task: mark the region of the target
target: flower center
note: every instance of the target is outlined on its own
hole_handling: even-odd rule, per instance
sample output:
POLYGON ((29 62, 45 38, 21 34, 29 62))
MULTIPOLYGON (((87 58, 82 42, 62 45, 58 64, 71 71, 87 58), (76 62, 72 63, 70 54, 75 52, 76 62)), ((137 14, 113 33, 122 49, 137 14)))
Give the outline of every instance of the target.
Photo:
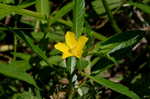
POLYGON ((72 53, 72 49, 67 50, 70 52, 68 53, 72 53))
POLYGON ((77 53, 76 52, 76 46, 74 46, 70 48, 69 49, 68 51, 73 54, 77 53))

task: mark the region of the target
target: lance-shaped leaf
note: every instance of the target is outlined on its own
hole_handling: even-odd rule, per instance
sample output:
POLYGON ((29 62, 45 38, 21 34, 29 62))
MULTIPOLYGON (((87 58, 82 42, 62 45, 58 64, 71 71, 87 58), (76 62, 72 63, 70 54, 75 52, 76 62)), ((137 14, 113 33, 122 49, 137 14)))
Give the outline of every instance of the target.
POLYGON ((137 94, 130 90, 129 89, 129 88, 125 86, 118 83, 115 83, 102 77, 96 76, 91 76, 84 73, 81 74, 85 76, 86 76, 86 77, 91 79, 99 84, 100 84, 115 91, 119 93, 127 96, 133 99, 140 99, 140 98, 137 94))
POLYGON ((74 0, 75 4, 74 2, 73 16, 73 33, 74 31, 77 35, 77 37, 79 37, 83 31, 84 27, 83 29, 84 24, 84 20, 85 8, 85 1, 83 0, 74 0))
POLYGON ((110 54, 120 50, 123 49, 134 46, 134 45, 140 41, 142 39, 143 35, 144 32, 142 31, 135 30, 137 31, 130 31, 122 33, 115 35, 104 41, 96 44, 96 46, 94 50, 95 53, 100 54, 110 54))
POLYGON ((37 86, 35 80, 33 79, 31 75, 27 74, 26 72, 21 69, 20 69, 16 66, 17 64, 12 63, 14 64, 5 64, 1 63, 0 66, 0 74, 2 74, 9 77, 24 81, 35 86, 36 88, 37 86))

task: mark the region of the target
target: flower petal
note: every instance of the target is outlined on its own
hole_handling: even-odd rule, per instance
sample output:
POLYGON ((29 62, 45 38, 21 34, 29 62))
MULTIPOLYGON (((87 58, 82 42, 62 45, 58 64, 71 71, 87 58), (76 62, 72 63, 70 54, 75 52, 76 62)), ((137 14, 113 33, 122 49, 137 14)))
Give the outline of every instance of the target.
POLYGON ((86 41, 87 43, 88 38, 84 36, 80 36, 82 37, 79 37, 76 49, 76 53, 75 56, 79 58, 80 58, 83 52, 83 48, 84 48, 86 41))
POLYGON ((67 44, 61 43, 60 42, 54 45, 54 47, 58 50, 62 51, 63 53, 69 50, 69 48, 65 45, 67 44))
POLYGON ((86 42, 87 42, 88 38, 85 36, 80 36, 78 40, 78 46, 80 49, 84 49, 82 48, 84 47, 86 42))
POLYGON ((71 49, 75 47, 77 43, 77 41, 74 33, 72 32, 67 32, 65 36, 65 38, 67 46, 71 49))
POLYGON ((63 58, 64 59, 68 57, 73 56, 69 51, 69 48, 65 45, 67 44, 61 43, 57 43, 57 45, 56 43, 54 47, 58 50, 62 51, 63 53, 62 59, 63 58))
POLYGON ((68 57, 73 56, 72 53, 66 52, 65 54, 64 52, 62 58, 64 59, 68 57))

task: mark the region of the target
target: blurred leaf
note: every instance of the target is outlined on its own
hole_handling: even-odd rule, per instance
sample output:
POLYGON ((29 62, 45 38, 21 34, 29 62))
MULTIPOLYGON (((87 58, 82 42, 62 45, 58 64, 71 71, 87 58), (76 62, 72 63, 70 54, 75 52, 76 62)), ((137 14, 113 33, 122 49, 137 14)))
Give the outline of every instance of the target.
MULTIPOLYGON (((34 27, 35 23, 36 23, 36 19, 33 17, 28 16, 24 15, 25 16, 22 16, 20 21, 23 23, 31 26, 34 27)), ((30 27, 30 29, 31 29, 31 28, 30 27)))
POLYGON ((26 71, 32 68, 31 67, 31 66, 28 61, 22 61, 24 60, 20 61, 15 61, 11 62, 10 66, 11 65, 16 66, 17 69, 18 67, 18 70, 26 72, 24 71, 26 71))
MULTIPOLYGON (((92 0, 92 5, 94 9, 97 14, 101 14, 105 13, 105 8, 104 10, 103 4, 101 0, 94 0, 93 2, 92 0)), ((117 8, 121 6, 122 0, 106 0, 108 3, 110 10, 114 10, 112 9, 117 8)))
POLYGON ((0 18, 2 18, 11 14, 12 14, 13 10, 10 8, 9 8, 3 4, 0 4, 0 18))
POLYGON ((23 40, 26 42, 29 47, 31 47, 32 50, 38 55, 48 64, 50 64, 50 62, 46 59, 48 59, 44 52, 36 45, 34 45, 34 43, 32 39, 30 37, 23 33, 17 33, 19 32, 15 33, 23 40))
POLYGON ((56 20, 60 19, 62 17, 68 13, 68 12, 72 10, 73 6, 73 2, 69 3, 63 6, 60 10, 56 11, 53 18, 50 18, 50 23, 52 24, 56 22, 56 20))
POLYGON ((95 53, 100 54, 110 54, 122 49, 126 48, 131 47, 137 43, 142 39, 143 35, 144 32, 142 31, 129 31, 127 32, 121 33, 113 36, 111 37, 107 40, 96 44, 96 46, 94 50, 95 53))
POLYGON ((21 15, 31 16, 36 18, 39 19, 44 19, 44 16, 43 16, 39 13, 24 9, 20 8, 22 7, 16 6, 12 6, 4 4, 1 4, 0 2, 0 16, 3 17, 7 16, 13 13, 15 13, 21 15))
POLYGON ((62 61, 62 57, 60 56, 51 56, 49 59, 49 60, 51 63, 52 64, 57 65, 62 61))
POLYGON ((93 77, 95 76, 91 76, 84 73, 81 74, 91 79, 99 84, 100 84, 115 91, 122 94, 127 96, 133 99, 140 99, 140 97, 135 93, 125 86, 118 83, 115 83, 109 80, 102 78, 104 77, 97 76, 93 77))
POLYGON ((26 61, 30 61, 28 60, 32 57, 31 56, 30 54, 15 52, 17 53, 12 52, 12 54, 18 58, 20 58, 26 61))
POLYGON ((82 33, 84 28, 84 22, 85 8, 85 1, 83 0, 74 0, 75 4, 74 2, 73 16, 73 32, 75 32, 78 38, 82 33))
MULTIPOLYGON (((50 9, 49 0, 36 0, 36 8, 39 13, 41 13, 41 15, 42 15, 47 19, 49 15, 50 11, 50 9)), ((47 20, 42 20, 42 23, 47 23, 47 20)))
POLYGON ((0 41, 4 39, 6 37, 6 33, 4 32, 0 32, 0 41))
MULTIPOLYGON (((106 40, 108 38, 100 33, 98 33, 93 30, 92 29, 90 25, 86 20, 85 23, 84 33, 86 33, 90 36, 102 41, 106 40)), ((92 39, 93 39, 93 38, 92 37, 92 39)))
POLYGON ((12 99, 40 99, 38 97, 34 96, 34 95, 31 90, 27 91, 29 92, 25 91, 21 93, 18 93, 13 96, 12 99))
POLYGON ((143 0, 143 3, 150 3, 150 0, 143 0))
MULTIPOLYGON (((62 60, 61 56, 50 56, 52 57, 48 58, 48 61, 52 62, 51 63, 51 65, 60 65, 60 64, 62 60)), ((41 61, 40 63, 42 66, 46 66, 47 64, 46 65, 45 61, 41 61)))
POLYGON ((101 34, 91 30, 92 35, 99 40, 103 41, 107 39, 107 37, 105 37, 105 36, 101 34))
POLYGON ((58 53, 62 53, 56 49, 52 49, 52 51, 50 53, 51 56, 54 56, 60 54, 58 53))
POLYGON ((18 80, 22 80, 26 82, 35 86, 36 87, 37 87, 36 83, 32 77, 28 74, 25 72, 21 70, 19 70, 19 68, 15 65, 19 65, 17 64, 0 64, 0 73, 6 76, 18 79, 18 80))
POLYGON ((64 41, 64 35, 59 34, 54 32, 48 32, 46 36, 49 40, 51 42, 55 42, 64 41))
POLYGON ((40 41, 44 36, 44 33, 42 32, 32 32, 32 35, 36 41, 40 41))
POLYGON ((149 11, 150 7, 150 6, 145 4, 134 2, 129 2, 129 4, 136 7, 140 9, 144 12, 150 14, 150 9, 149 11))
POLYGON ((41 20, 45 19, 44 16, 37 12, 29 11, 31 10, 22 9, 18 7, 14 7, 11 9, 15 9, 13 11, 18 14, 20 15, 24 15, 34 17, 38 19, 43 19, 41 20))
POLYGON ((14 0, 0 0, 0 2, 5 3, 14 3, 14 0))
POLYGON ((86 60, 82 58, 78 60, 77 63, 77 69, 82 70, 86 68, 88 66, 89 62, 86 60))
POLYGON ((50 10, 49 0, 40 0, 41 4, 41 13, 47 17, 49 16, 50 10))
POLYGON ((35 0, 26 0, 28 1, 24 1, 20 4, 16 6, 18 7, 23 8, 25 8, 29 7, 35 4, 35 0))
MULTIPOLYGON (((13 14, 17 14, 27 16, 33 17, 37 19, 39 19, 43 21, 45 20, 44 14, 43 16, 40 12, 40 9, 38 9, 38 12, 30 11, 32 10, 22 9, 32 5, 33 3, 34 5, 34 2, 30 2, 30 4, 23 4, 16 6, 12 6, 4 4, 0 4, 0 18, 2 18, 9 15, 13 14)), ((73 3, 68 3, 70 4, 66 5, 59 11, 58 12, 54 17, 55 18, 51 17, 49 21, 50 21, 51 24, 57 21, 59 21, 59 22, 70 26, 70 23, 64 20, 58 19, 65 15, 72 9, 73 3)), ((39 6, 41 5, 37 5, 37 8, 41 8, 39 6)))

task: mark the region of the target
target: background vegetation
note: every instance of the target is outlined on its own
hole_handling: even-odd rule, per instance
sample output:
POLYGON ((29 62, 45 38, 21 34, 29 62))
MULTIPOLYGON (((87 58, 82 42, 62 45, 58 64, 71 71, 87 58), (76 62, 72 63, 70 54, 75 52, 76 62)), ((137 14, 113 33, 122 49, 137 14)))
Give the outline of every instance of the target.
POLYGON ((3 99, 150 99, 150 45, 150 36, 149 32, 150 28, 149 26, 150 22, 150 0, 0 0, 0 81, 0 98, 3 99), (64 36, 67 31, 75 32, 77 37, 84 35, 88 36, 88 41, 86 44, 82 58, 78 59, 74 57, 70 57, 66 59, 61 59, 62 53, 54 48, 54 44, 65 41, 64 36))

